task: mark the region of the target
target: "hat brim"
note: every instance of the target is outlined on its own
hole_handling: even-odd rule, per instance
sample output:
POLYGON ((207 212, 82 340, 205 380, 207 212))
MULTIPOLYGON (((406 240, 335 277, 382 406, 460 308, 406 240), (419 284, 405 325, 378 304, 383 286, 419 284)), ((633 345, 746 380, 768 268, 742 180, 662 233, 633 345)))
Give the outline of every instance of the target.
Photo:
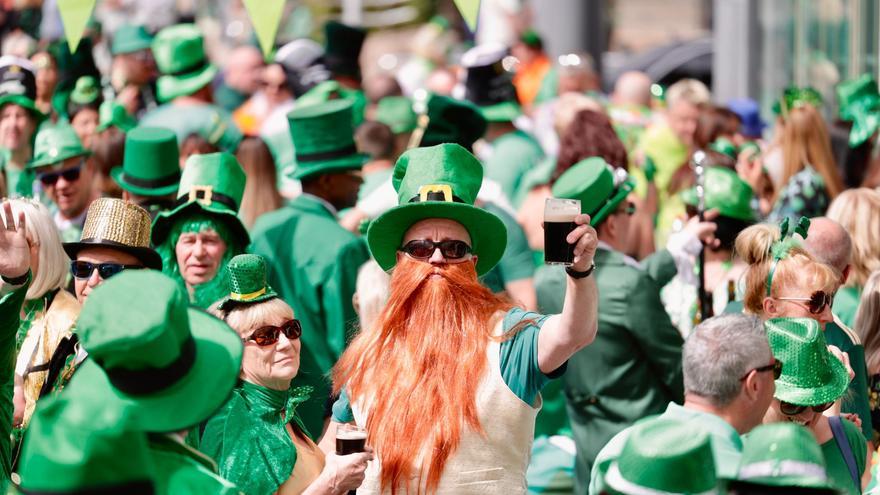
POLYGON ((591 215, 590 224, 592 227, 596 227, 608 217, 629 195, 632 192, 633 188, 631 184, 626 187, 620 187, 609 200, 594 213, 584 212, 591 215))
POLYGON ((82 362, 65 392, 72 395, 82 394, 94 398, 97 394, 107 407, 121 406, 130 412, 131 427, 148 432, 173 432, 192 427, 211 416, 226 401, 238 378, 242 355, 242 345, 240 337, 221 321, 197 309, 188 309, 189 323, 196 349, 194 362, 189 372, 174 385, 157 393, 146 395, 133 395, 127 394, 114 387, 102 368, 91 359, 82 362))
POLYGON ((521 107, 518 103, 510 101, 479 107, 479 109, 484 118, 489 122, 511 122, 522 116, 522 111, 521 107))
POLYGON ((208 64, 199 71, 183 76, 161 75, 157 81, 157 96, 160 102, 166 102, 178 97, 190 95, 207 85, 210 84, 219 71, 218 67, 212 64, 208 64))
MULTIPOLYGON (((739 211, 732 209, 718 207, 719 215, 747 222, 755 222, 754 213, 750 210, 747 212, 743 211, 739 211)), ((684 204, 694 207, 698 206, 698 200, 695 188, 689 188, 679 193, 679 195, 684 204)))
POLYGON ((297 162, 296 167, 290 177, 294 179, 301 179, 310 177, 315 175, 361 169, 368 160, 368 155, 360 153, 332 160, 311 163, 305 166, 297 162))
POLYGON ((278 294, 269 286, 266 293, 252 299, 246 301, 233 299, 228 296, 222 300, 218 305, 218 309, 222 311, 229 310, 236 307, 249 305, 258 303, 273 299, 278 298, 278 294))
POLYGON ((225 209, 216 208, 211 206, 205 206, 197 202, 191 202, 180 206, 170 211, 160 212, 153 221, 151 236, 153 245, 157 246, 161 244, 166 240, 172 226, 177 219, 189 213, 203 213, 213 217, 226 224, 232 231, 233 236, 242 241, 242 246, 246 246, 250 244, 250 238, 247 230, 235 212, 225 209))
POLYGON ((65 160, 77 157, 88 157, 92 155, 91 151, 87 149, 82 149, 81 151, 75 152, 64 152, 48 159, 36 160, 31 161, 27 166, 28 169, 35 169, 43 167, 53 166, 59 164, 65 160))
POLYGON ((774 397, 781 401, 800 406, 812 406, 837 401, 846 391, 849 384, 849 374, 841 361, 833 357, 829 357, 831 372, 831 381, 820 388, 803 388, 791 383, 787 383, 785 374, 775 381, 776 389, 774 397))
POLYGON ((111 54, 112 56, 128 54, 146 50, 151 48, 152 40, 146 39, 134 39, 124 42, 120 42, 111 46, 111 54))
MULTIPOLYGON (((614 493, 629 494, 662 495, 674 495, 673 492, 668 492, 649 487, 642 486, 625 479, 618 468, 618 464, 615 460, 610 466, 604 477, 604 483, 607 488, 611 488, 614 493)), ((687 492, 693 495, 718 495, 721 493, 718 487, 723 486, 719 483, 716 487, 706 491, 700 492, 687 492)))
POLYGON ((507 239, 507 230, 503 223, 497 216, 483 209, 464 203, 453 203, 430 201, 401 205, 389 210, 371 222, 366 237, 368 246, 373 257, 382 268, 387 271, 394 267, 404 234, 411 226, 419 221, 432 218, 453 220, 465 227, 471 237, 473 252, 478 257, 476 271, 478 275, 483 275, 496 265, 505 251, 507 239))
POLYGON ((67 255, 71 260, 75 260, 78 252, 84 249, 99 247, 107 248, 116 250, 133 255, 143 263, 148 268, 160 271, 162 270, 162 262, 161 257, 154 249, 146 247, 138 247, 130 246, 105 240, 101 242, 75 242, 63 243, 63 247, 67 255))
POLYGON ((170 185, 158 188, 145 188, 134 185, 126 181, 126 177, 122 166, 118 166, 111 169, 110 174, 116 183, 123 189, 131 193, 143 196, 164 196, 172 194, 176 192, 180 184, 175 183, 170 185))
POLYGON ((7 95, 0 98, 0 107, 6 104, 14 104, 22 107, 28 110, 37 121, 38 124, 44 120, 48 116, 37 108, 34 101, 22 95, 7 95))

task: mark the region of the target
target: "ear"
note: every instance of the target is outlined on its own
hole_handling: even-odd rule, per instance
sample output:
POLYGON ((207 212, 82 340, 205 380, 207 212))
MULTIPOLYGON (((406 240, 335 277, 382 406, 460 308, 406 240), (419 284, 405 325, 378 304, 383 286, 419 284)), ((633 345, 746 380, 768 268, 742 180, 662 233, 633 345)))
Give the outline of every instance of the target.
POLYGON ((745 380, 743 380, 743 386, 742 390, 746 397, 752 401, 754 401, 758 396, 759 382, 758 384, 759 374, 753 370, 754 371, 750 371, 745 380))
POLYGON ((840 285, 843 286, 847 281, 851 273, 851 269, 852 265, 848 264, 844 269, 842 275, 840 285))
POLYGON ((359 301, 359 297, 357 292, 355 292, 352 296, 352 302, 353 308, 356 314, 360 314, 359 301))
POLYGON ((776 302, 773 298, 769 297, 764 297, 762 305, 764 314, 769 317, 773 317, 778 316, 779 312, 778 306, 776 302))

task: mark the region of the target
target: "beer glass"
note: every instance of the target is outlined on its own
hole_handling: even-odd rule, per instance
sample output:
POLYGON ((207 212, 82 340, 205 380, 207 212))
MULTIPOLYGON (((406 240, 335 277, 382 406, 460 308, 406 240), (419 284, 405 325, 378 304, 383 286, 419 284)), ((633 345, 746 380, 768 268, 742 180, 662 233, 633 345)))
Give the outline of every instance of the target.
POLYGON ((574 244, 569 244, 566 239, 568 235, 576 226, 574 219, 580 212, 580 201, 571 199, 547 198, 545 202, 544 217, 544 240, 545 260, 546 264, 570 266, 573 262, 574 256, 574 244))
MULTIPOLYGON (((336 433, 336 454, 342 456, 357 453, 364 452, 366 442, 367 434, 365 429, 356 425, 347 423, 338 425, 336 433)), ((350 490, 347 495, 355 495, 357 490, 350 490)))

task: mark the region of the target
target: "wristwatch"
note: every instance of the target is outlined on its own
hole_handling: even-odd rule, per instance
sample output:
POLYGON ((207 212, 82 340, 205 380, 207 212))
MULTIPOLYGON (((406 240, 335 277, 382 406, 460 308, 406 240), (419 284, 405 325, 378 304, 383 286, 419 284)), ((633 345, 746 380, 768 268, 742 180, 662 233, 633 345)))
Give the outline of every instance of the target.
POLYGON ((596 267, 594 261, 587 270, 583 271, 578 271, 574 270, 569 266, 565 268, 567 274, 574 279, 582 279, 587 277, 592 274, 596 267))

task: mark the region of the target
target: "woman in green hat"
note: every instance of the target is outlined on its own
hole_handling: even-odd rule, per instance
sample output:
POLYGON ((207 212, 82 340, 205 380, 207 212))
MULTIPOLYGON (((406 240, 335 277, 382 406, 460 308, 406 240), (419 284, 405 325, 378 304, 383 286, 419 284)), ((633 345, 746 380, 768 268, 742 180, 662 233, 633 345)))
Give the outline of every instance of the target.
POLYGON ((73 90, 70 95, 67 107, 67 113, 70 123, 85 148, 90 148, 92 144, 92 139, 96 133, 99 122, 99 110, 102 103, 101 88, 96 78, 91 76, 83 76, 78 79, 73 90))
POLYGON ((2 56, 0 60, 0 147, 6 151, 0 158, 1 172, 5 181, 8 195, 33 196, 33 172, 26 168, 33 155, 34 138, 38 127, 45 116, 38 109, 35 103, 37 90, 34 67, 29 60, 10 56, 2 56))
POLYGON ((330 494, 345 493, 358 487, 363 479, 368 460, 372 459, 371 452, 340 456, 331 453, 326 456, 310 438, 296 412, 296 406, 308 397, 310 387, 291 388, 291 382, 299 370, 302 328, 293 311, 268 284, 266 259, 258 255, 244 254, 233 258, 228 265, 229 295, 210 311, 236 330, 244 343, 240 380, 228 402, 205 425, 200 442, 200 450, 218 462, 220 474, 250 495, 289 494, 330 494))

